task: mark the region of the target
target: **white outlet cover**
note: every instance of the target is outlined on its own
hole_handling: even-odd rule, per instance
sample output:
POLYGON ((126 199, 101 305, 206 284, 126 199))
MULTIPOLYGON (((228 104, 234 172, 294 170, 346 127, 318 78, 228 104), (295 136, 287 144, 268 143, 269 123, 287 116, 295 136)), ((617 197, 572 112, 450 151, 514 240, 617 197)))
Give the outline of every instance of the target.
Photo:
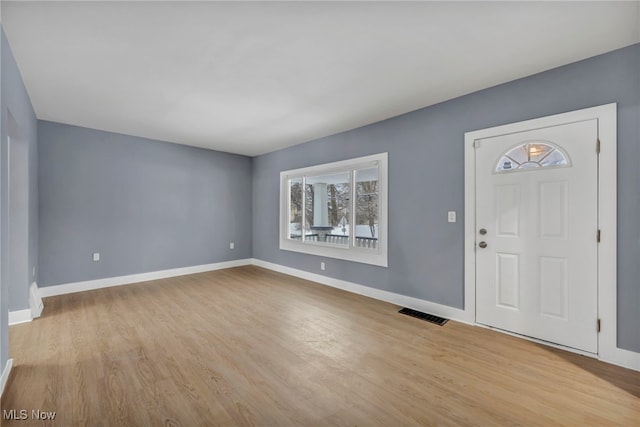
POLYGON ((230 249, 234 249, 235 245, 234 242, 230 242, 229 247, 230 249))
POLYGON ((448 222, 453 223, 457 222, 456 221, 456 211, 448 211, 448 222))
POLYGON ((93 253, 93 261, 99 261, 100 259, 100 253, 93 253))

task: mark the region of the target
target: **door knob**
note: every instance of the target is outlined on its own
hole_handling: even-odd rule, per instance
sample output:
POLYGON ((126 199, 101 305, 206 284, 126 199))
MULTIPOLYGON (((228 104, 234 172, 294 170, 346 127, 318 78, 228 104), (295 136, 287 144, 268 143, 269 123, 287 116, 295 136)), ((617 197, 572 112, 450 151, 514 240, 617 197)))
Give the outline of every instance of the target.
POLYGON ((479 244, 480 249, 481 248, 485 248, 487 247, 487 243, 483 241, 482 240, 479 244))
POLYGON ((485 235, 487 232, 487 230, 483 228, 482 227, 479 231, 480 236, 481 235, 485 235))

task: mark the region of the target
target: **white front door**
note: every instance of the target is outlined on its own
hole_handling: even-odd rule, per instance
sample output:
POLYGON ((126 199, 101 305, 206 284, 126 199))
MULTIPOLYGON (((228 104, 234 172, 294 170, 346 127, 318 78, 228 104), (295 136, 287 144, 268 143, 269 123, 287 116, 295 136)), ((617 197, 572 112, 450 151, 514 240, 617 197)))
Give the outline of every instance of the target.
POLYGON ((598 156, 596 150, 598 134, 598 120, 594 119, 476 140, 476 322, 519 334, 597 354, 598 266, 597 238, 598 220, 598 156))

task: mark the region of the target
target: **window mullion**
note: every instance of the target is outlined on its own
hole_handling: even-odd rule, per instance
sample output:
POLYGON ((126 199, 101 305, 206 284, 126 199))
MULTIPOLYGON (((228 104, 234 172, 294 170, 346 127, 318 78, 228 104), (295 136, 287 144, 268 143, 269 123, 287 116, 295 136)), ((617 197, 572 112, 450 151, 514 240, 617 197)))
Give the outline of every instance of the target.
POLYGON ((301 202, 302 206, 301 223, 301 241, 304 245, 306 242, 306 177, 304 174, 301 181, 302 183, 302 195, 301 202))
POLYGON ((355 214, 356 202, 355 198, 356 196, 356 190, 355 186, 356 180, 356 169, 350 171, 350 190, 351 195, 350 200, 350 232, 349 247, 352 248, 356 247, 356 234, 355 230, 356 212, 355 214))
POLYGON ((286 214, 282 216, 284 216, 285 220, 284 228, 285 238, 287 239, 291 239, 291 227, 290 225, 292 221, 291 214, 291 205, 292 207, 291 198, 292 193, 291 189, 292 181, 289 177, 284 182, 286 186, 286 198, 285 204, 286 214))

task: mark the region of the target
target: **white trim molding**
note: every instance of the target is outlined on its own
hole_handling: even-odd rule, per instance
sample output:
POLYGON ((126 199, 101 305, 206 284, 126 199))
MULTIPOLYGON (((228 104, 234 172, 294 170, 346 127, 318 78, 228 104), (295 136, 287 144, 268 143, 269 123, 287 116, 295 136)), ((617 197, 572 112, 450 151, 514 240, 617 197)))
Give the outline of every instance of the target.
POLYGON ((32 313, 31 309, 25 309, 23 310, 10 311, 8 315, 8 322, 9 326, 33 321, 32 320, 32 313))
POLYGON ((253 265, 292 276, 311 281, 375 299, 391 303, 403 307, 405 307, 465 323, 472 324, 474 319, 469 317, 464 310, 416 298, 378 289, 355 283, 325 276, 257 259, 253 259, 253 265))
POLYGON ((5 366, 1 376, 0 377, 0 397, 2 396, 7 382, 9 378, 13 363, 13 359, 8 359, 5 366))
POLYGON ((38 289, 40 297, 47 297, 91 290, 115 286, 125 285, 154 280, 199 273, 247 265, 251 265, 251 258, 231 261, 223 262, 186 267, 143 273, 114 277, 71 283, 43 287, 38 289))
POLYGON ((613 103, 565 113, 466 133, 464 142, 465 162, 465 295, 464 311, 471 323, 475 323, 476 311, 476 273, 475 254, 476 234, 475 213, 476 209, 475 178, 475 157, 474 144, 475 140, 539 128, 594 119, 598 119, 598 133, 601 148, 599 162, 599 205, 598 210, 599 226, 602 238, 598 248, 598 316, 601 321, 601 329, 598 339, 598 359, 613 364, 640 371, 640 353, 617 348, 617 161, 617 105, 613 103))
MULTIPOLYGON (((468 306, 465 302, 465 310, 370 287, 360 284, 321 275, 257 259, 243 259, 232 261, 145 273, 44 287, 39 289, 40 296, 46 297, 102 288, 107 287, 124 285, 159 279, 249 265, 253 265, 314 282, 401 306, 410 308, 471 325, 475 325, 475 311, 468 310, 468 306)), ((640 371, 640 354, 616 348, 613 356, 600 354, 599 358, 605 362, 640 371)), ((30 310, 24 310, 23 316, 30 315, 30 310)))
POLYGON ((30 289, 29 300, 31 313, 31 317, 34 319, 40 317, 44 307, 42 299, 40 296, 39 289, 36 282, 32 282, 30 289))

